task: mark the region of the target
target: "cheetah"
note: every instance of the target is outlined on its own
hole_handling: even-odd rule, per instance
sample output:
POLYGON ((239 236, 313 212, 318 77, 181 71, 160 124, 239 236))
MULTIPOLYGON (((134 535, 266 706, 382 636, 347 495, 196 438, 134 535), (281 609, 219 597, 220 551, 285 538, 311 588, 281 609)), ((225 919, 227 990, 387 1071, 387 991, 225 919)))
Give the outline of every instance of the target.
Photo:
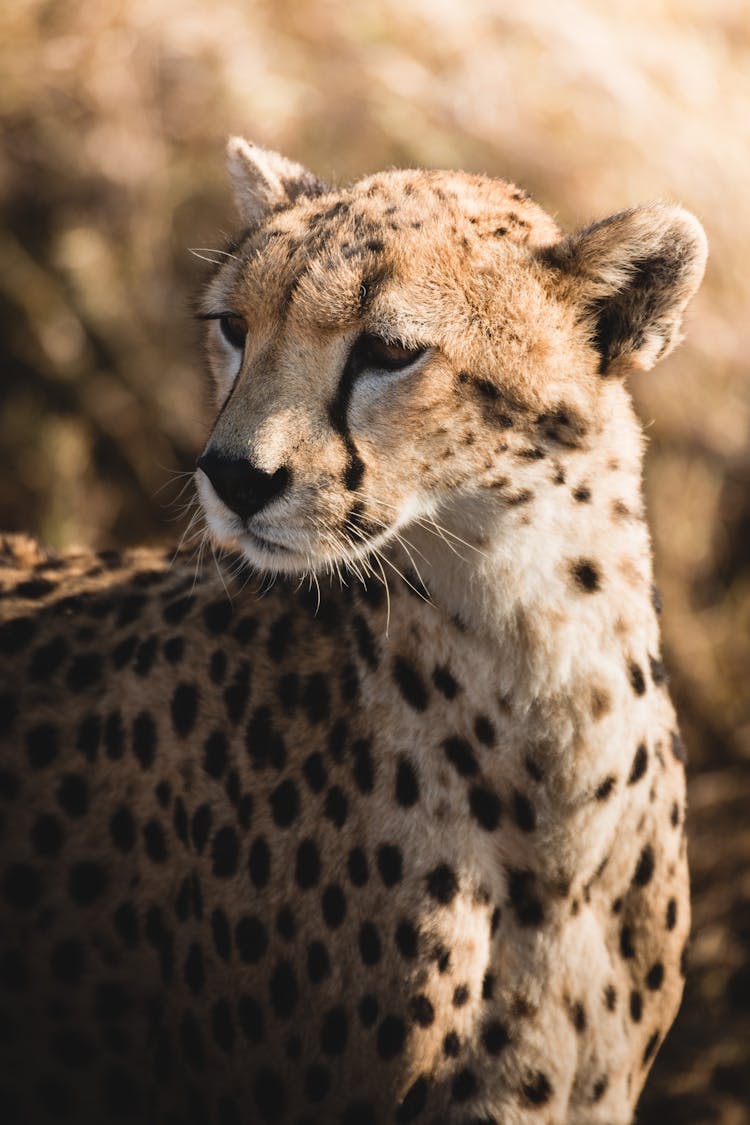
POLYGON ((55 1121, 181 1125, 437 1123, 441 1125, 625 1125, 680 1003, 689 919, 683 748, 666 684, 641 487, 642 437, 625 384, 629 371, 649 369, 678 342, 683 312, 702 278, 707 250, 699 221, 676 205, 640 205, 569 235, 515 185, 475 174, 391 170, 336 191, 287 158, 234 138, 227 152, 242 231, 221 255, 198 306, 217 414, 195 476, 208 535, 227 552, 223 570, 196 570, 191 552, 154 550, 51 553, 24 537, 4 540, 2 576, 2 927, 0 933, 0 1116, 7 1125, 55 1121))

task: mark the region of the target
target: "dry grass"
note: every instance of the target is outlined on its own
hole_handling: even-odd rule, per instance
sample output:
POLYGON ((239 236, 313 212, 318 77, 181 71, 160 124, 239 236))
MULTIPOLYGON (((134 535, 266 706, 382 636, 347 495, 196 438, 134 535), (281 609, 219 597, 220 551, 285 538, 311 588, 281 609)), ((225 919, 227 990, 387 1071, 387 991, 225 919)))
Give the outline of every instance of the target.
POLYGON ((690 312, 687 345, 634 388, 651 440, 647 482, 665 610, 667 654, 693 760, 693 851, 696 882, 695 966, 681 1022, 655 1070, 642 1121, 741 1123, 750 1115, 750 842, 746 828, 750 780, 750 432, 748 234, 750 15, 741 0, 619 0, 605 5, 596 0, 463 0, 307 1, 109 0, 13 0, 0 9, 0 111, 4 123, 0 176, 4 406, 0 423, 0 503, 5 527, 32 527, 50 542, 118 543, 172 534, 162 486, 174 469, 189 469, 208 422, 187 313, 188 299, 203 271, 187 247, 215 245, 231 220, 222 166, 223 134, 237 130, 306 162, 326 178, 345 180, 390 164, 464 167, 516 179, 570 226, 655 196, 677 199, 699 214, 708 231, 713 254, 705 287, 690 312))

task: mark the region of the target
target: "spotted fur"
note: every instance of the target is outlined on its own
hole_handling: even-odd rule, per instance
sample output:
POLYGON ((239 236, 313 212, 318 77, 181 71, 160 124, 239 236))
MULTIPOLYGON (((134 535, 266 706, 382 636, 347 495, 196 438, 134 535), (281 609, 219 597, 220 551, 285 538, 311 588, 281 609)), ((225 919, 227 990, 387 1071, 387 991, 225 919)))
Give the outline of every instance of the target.
POLYGON ((196 478, 211 534, 234 551, 236 576, 196 575, 190 557, 151 551, 51 554, 25 539, 5 541, 2 571, 2 869, 0 1092, 2 1121, 209 1123, 278 1122, 625 1125, 679 1004, 689 917, 684 829, 684 753, 666 686, 640 486, 642 441, 623 380, 629 369, 649 366, 676 343, 682 313, 702 274, 706 248, 698 222, 675 206, 640 207, 567 237, 523 192, 501 181, 444 172, 387 172, 334 192, 297 165, 235 139, 229 161, 244 228, 219 264, 200 303, 218 414, 196 478), (252 572, 276 573, 276 584, 260 594, 252 572))

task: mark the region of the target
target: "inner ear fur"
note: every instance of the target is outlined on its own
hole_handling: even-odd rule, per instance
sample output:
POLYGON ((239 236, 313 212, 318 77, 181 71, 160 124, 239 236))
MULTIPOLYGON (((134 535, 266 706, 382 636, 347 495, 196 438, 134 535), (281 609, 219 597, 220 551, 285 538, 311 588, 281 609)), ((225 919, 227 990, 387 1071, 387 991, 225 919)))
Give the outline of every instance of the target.
POLYGON ((542 260, 559 272, 566 296, 578 306, 582 319, 589 324, 592 343, 600 354, 600 373, 610 376, 633 368, 648 370, 681 340, 680 329, 685 308, 703 278, 707 254, 706 236, 700 223, 690 212, 673 205, 657 203, 623 211, 566 237, 541 251, 542 260))
POLYGON ((301 165, 273 151, 265 149, 237 136, 232 136, 227 143, 227 164, 233 188, 235 203, 241 219, 248 226, 255 226, 262 222, 274 207, 292 204, 300 197, 315 197, 325 193, 329 190, 325 184, 301 165))

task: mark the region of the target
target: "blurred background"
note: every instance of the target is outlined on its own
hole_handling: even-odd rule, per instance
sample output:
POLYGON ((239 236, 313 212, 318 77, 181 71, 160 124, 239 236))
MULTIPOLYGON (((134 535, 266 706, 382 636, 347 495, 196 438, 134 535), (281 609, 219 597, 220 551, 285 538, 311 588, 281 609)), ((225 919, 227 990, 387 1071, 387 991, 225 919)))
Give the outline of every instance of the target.
POLYGON ((211 0, 9 0, 0 7, 0 331, 2 406, 0 417, 0 527, 32 530, 54 547, 81 542, 99 547, 172 539, 183 529, 175 517, 176 471, 191 469, 211 419, 188 304, 208 267, 188 249, 219 246, 234 224, 223 166, 224 137, 235 131, 289 155, 339 184, 389 165, 444 166, 501 175, 525 187, 568 228, 654 197, 681 201, 706 224, 712 254, 705 286, 689 310, 686 344, 660 367, 634 381, 633 389, 650 441, 646 480, 665 615, 665 653, 691 759, 691 832, 695 925, 686 1003, 654 1070, 638 1120, 644 1123, 750 1123, 750 269, 750 190, 750 9, 744 0, 523 0, 359 0, 211 0))

